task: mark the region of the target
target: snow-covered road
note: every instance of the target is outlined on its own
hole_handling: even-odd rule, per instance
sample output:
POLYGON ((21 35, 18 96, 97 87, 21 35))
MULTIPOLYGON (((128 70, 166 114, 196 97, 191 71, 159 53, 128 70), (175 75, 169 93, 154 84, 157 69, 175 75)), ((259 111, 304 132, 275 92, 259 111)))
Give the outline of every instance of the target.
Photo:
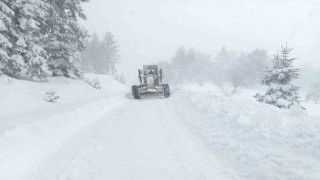
POLYGON ((93 80, 96 76, 101 81, 102 89, 96 90, 82 81, 63 78, 53 78, 46 84, 4 78, 0 79, 0 180, 87 180, 168 179, 209 179, 310 179, 318 180, 320 176, 319 170, 320 164, 320 141, 319 105, 305 103, 308 110, 282 110, 266 104, 258 103, 253 97, 256 90, 245 89, 235 96, 226 97, 220 88, 210 83, 201 86, 192 83, 173 87, 172 95, 169 99, 156 98, 132 99, 128 93, 131 89, 114 81, 110 76, 86 75, 93 80), (48 103, 42 99, 43 94, 49 90, 54 90, 61 98, 54 103, 48 103))
POLYGON ((35 121, 5 133, 1 143, 5 145, 0 156, 0 179, 8 179, 12 180, 29 179, 53 180, 60 179, 86 180, 90 179, 99 180, 111 179, 118 180, 135 179, 139 180, 150 179, 228 179, 230 175, 220 161, 207 150, 205 145, 189 132, 177 114, 170 108, 168 99, 149 99, 137 100, 129 99, 123 96, 119 96, 94 102, 93 102, 75 110, 48 118, 44 121, 39 122, 35 121), (30 134, 30 130, 38 133, 30 134))

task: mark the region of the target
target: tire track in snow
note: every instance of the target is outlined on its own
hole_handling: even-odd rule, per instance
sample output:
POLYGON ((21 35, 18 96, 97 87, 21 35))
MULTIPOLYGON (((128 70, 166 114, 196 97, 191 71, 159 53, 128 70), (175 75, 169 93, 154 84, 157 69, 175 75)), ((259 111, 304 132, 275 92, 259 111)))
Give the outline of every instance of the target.
POLYGON ((166 113, 163 118, 160 118, 161 124, 165 131, 165 135, 168 142, 168 148, 170 148, 173 156, 180 164, 184 169, 187 174, 188 179, 210 180, 213 179, 232 179, 231 174, 229 170, 221 168, 220 161, 214 157, 200 141, 190 132, 188 130, 181 121, 183 121, 173 111, 168 101, 166 104, 161 105, 165 111, 170 111, 170 113, 166 113), (171 113, 171 117, 166 116, 171 113))
POLYGON ((203 180, 220 179, 228 179, 223 169, 219 168, 219 162, 216 158, 211 158, 203 146, 185 127, 173 110, 168 105, 168 99, 146 99, 137 101, 132 99, 121 102, 110 109, 103 110, 104 104, 100 104, 94 108, 98 108, 93 113, 101 112, 100 119, 94 119, 83 126, 77 127, 75 132, 68 133, 68 129, 74 131, 72 125, 59 134, 51 138, 48 144, 53 143, 49 148, 54 148, 48 153, 41 156, 47 155, 46 158, 38 160, 38 163, 28 175, 28 179, 49 180, 78 180, 135 179, 139 180, 148 179, 158 180, 167 179, 189 179, 194 180, 199 179, 203 180))
MULTIPOLYGON (((81 107, 72 111, 56 115, 51 117, 47 117, 46 120, 40 119, 27 124, 22 125, 14 129, 7 131, 3 135, 0 143, 4 145, 1 151, 0 160, 0 179, 20 180, 23 179, 36 179, 39 175, 39 169, 46 173, 51 169, 43 169, 42 166, 46 165, 48 158, 52 156, 67 144, 70 144, 70 140, 91 126, 99 121, 101 116, 118 107, 124 106, 122 104, 128 101, 123 96, 117 96, 84 105, 81 107), (92 110, 94 110, 94 114, 92 114, 92 110)), ((53 172, 57 167, 63 167, 62 164, 54 164, 53 172)), ((60 158, 63 158, 63 152, 60 158)), ((69 159, 69 156, 64 157, 69 159)))
POLYGON ((108 133, 113 123, 117 120, 113 118, 114 114, 118 114, 122 112, 128 105, 121 103, 122 106, 116 105, 115 107, 108 110, 104 114, 98 121, 86 128, 81 131, 66 143, 59 151, 54 153, 50 158, 48 158, 41 168, 37 170, 38 174, 36 179, 43 180, 43 179, 50 180, 62 180, 66 179, 67 180, 71 179, 80 180, 94 180, 94 174, 86 171, 86 168, 90 166, 93 163, 92 156, 94 154, 101 148, 99 143, 97 143, 101 133, 108 133), (54 167, 58 164, 58 167, 54 167))

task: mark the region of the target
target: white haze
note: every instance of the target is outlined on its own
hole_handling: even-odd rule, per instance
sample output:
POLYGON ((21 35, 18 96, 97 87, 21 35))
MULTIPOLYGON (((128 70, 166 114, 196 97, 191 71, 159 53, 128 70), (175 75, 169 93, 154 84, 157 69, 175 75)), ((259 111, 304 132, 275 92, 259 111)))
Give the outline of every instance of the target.
POLYGON ((119 43, 120 47, 122 64, 118 65, 119 72, 124 70, 130 81, 136 78, 136 69, 140 67, 144 64, 148 64, 163 60, 169 60, 179 46, 192 47, 214 57, 216 53, 222 46, 226 46, 229 50, 244 51, 250 51, 256 48, 267 49, 270 55, 276 52, 281 46, 287 42, 290 47, 294 48, 293 55, 300 59, 296 61, 300 65, 312 64, 316 69, 320 69, 320 65, 319 61, 320 57, 319 51, 320 47, 320 26, 319 22, 320 16, 320 0, 314 0, 226 0, 222 1, 212 0, 107 0, 92 0, 92 2, 86 3, 84 8, 89 19, 83 23, 90 33, 96 32, 101 36, 108 31, 112 32, 119 43))

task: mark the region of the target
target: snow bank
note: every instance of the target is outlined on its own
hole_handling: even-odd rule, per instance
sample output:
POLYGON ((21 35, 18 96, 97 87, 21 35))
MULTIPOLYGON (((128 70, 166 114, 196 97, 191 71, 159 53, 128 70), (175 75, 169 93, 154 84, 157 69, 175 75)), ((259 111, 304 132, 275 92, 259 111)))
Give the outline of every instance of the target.
POLYGON ((4 75, 0 76, 0 133, 5 129, 11 128, 16 126, 19 124, 31 121, 43 117, 47 117, 59 113, 66 112, 93 101, 112 96, 122 94, 128 91, 127 87, 126 87, 114 80, 110 76, 90 74, 86 74, 85 79, 97 79, 100 83, 101 89, 95 89, 83 80, 77 80, 59 77, 50 78, 48 82, 43 83, 19 80, 10 78, 4 75), (56 102, 50 103, 44 100, 45 94, 50 91, 54 91, 56 95, 60 97, 56 102))
POLYGON ((320 179, 320 116, 313 112, 320 110, 320 106, 304 111, 295 109, 291 110, 282 110, 267 104, 259 103, 253 97, 256 91, 242 89, 240 93, 235 96, 228 98, 216 86, 207 83, 203 86, 199 86, 195 84, 191 84, 180 86, 176 91, 170 100, 173 107, 182 118, 195 133, 201 137, 215 154, 237 171, 242 179, 320 179))
MULTIPOLYGON (((12 79, 5 76, 0 76, 0 138, 0 179, 36 179, 45 171, 35 172, 34 171, 46 166, 46 161, 54 162, 58 159, 64 159, 63 163, 69 163, 70 159, 74 157, 78 150, 79 143, 88 143, 81 140, 93 135, 92 131, 108 118, 107 114, 111 113, 116 109, 122 107, 127 100, 126 94, 128 88, 120 84, 108 76, 101 76, 89 74, 85 78, 92 79, 97 79, 100 83, 102 89, 95 89, 83 81, 63 78, 52 78, 46 83, 39 83, 12 79), (50 90, 55 91, 61 97, 54 103, 49 103, 43 99, 44 94, 50 90), (67 151, 56 156, 53 154, 59 152, 60 148, 66 146, 72 146, 67 151)), ((61 163, 56 165, 58 168, 67 166, 61 163)))

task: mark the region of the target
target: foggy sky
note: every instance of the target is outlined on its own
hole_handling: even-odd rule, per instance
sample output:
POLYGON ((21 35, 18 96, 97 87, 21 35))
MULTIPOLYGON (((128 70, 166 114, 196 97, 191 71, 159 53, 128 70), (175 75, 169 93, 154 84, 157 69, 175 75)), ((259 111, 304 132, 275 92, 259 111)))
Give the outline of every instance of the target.
POLYGON ((214 57, 216 53, 222 46, 226 46, 229 50, 244 51, 250 51, 256 48, 260 48, 267 49, 270 55, 274 53, 279 49, 281 45, 287 42, 290 47, 294 48, 293 55, 298 57, 297 63, 301 65, 308 63, 317 63, 317 66, 320 70, 320 55, 319 51, 320 47, 320 25, 319 21, 320 17, 320 0, 91 0, 93 1, 85 4, 84 8, 89 19, 83 23, 90 32, 96 32, 100 35, 109 31, 113 33, 118 41, 120 46, 122 65, 119 65, 120 69, 127 70, 135 70, 143 64, 147 64, 161 60, 168 60, 179 46, 192 47, 214 57))

